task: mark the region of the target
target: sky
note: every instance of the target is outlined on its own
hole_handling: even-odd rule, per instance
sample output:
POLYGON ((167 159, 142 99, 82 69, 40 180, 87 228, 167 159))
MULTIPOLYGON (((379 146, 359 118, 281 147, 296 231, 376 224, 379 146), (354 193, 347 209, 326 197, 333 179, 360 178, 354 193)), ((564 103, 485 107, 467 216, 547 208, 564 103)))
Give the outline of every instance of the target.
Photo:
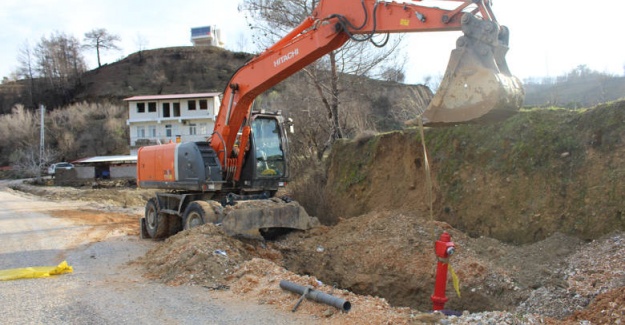
MULTIPOLYGON (((101 57, 103 63, 112 63, 142 48, 146 49, 190 45, 190 28, 195 27, 214 25, 221 30, 226 49, 251 52, 258 51, 252 42, 253 38, 244 14, 237 11, 238 0, 188 0, 182 1, 146 0, 108 0, 100 1, 78 0, 1 0, 0 5, 0 78, 10 75, 18 66, 17 58, 20 48, 24 48, 25 44, 35 45, 44 37, 49 38, 53 32, 62 32, 73 36, 82 41, 85 33, 97 28, 105 28, 109 33, 121 36, 121 41, 117 43, 122 51, 107 51, 101 57)), ((493 10, 498 21, 510 29, 510 49, 506 57, 511 72, 521 79, 559 76, 572 70, 581 64, 593 70, 619 75, 625 74, 625 46, 619 21, 625 11, 625 1, 607 0, 584 1, 572 0, 493 0, 493 10)), ((451 51, 460 32, 436 32, 432 33, 414 33, 405 38, 404 51, 409 59, 405 69, 407 83, 422 83, 428 75, 435 78, 443 74, 451 51)), ((90 69, 98 67, 95 50, 87 50, 84 55, 90 69)))

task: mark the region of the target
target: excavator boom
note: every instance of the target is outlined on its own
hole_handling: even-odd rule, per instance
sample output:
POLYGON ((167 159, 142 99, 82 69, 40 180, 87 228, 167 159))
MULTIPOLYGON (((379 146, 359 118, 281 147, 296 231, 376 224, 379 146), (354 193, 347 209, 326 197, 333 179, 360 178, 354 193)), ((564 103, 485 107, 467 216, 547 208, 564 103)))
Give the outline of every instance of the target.
MULTIPOLYGON (((522 104, 524 92, 519 80, 510 74, 505 58, 508 47, 508 29, 498 24, 490 6, 490 0, 462 0, 416 1, 403 3, 374 0, 321 0, 313 11, 300 25, 278 42, 251 60, 234 74, 225 90, 211 143, 226 168, 229 153, 244 122, 248 119, 253 101, 260 94, 326 54, 339 48, 349 40, 368 40, 373 34, 439 31, 463 31, 457 42, 457 48, 452 52, 448 66, 436 95, 423 114, 426 124, 436 125, 499 120, 516 112, 522 104), (441 3, 448 4, 451 9, 442 9, 432 5, 441 3)), ((239 157, 238 166, 242 164, 243 157, 239 157)))

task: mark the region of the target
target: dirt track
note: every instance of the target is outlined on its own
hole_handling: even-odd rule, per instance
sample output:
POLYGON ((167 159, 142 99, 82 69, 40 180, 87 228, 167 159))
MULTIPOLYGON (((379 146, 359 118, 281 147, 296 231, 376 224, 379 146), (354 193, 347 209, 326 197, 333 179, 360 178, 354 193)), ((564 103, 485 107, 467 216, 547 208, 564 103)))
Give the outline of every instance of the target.
POLYGON ((65 259, 74 268, 74 272, 49 278, 9 281, 0 282, 0 312, 3 316, 3 324, 35 324, 39 323, 72 324, 143 324, 166 323, 202 324, 211 323, 227 324, 260 323, 294 324, 308 323, 307 319, 286 313, 278 313, 272 308, 238 300, 228 292, 214 292, 202 287, 171 287, 142 277, 143 269, 139 264, 131 263, 159 244, 149 241, 142 241, 137 238, 136 233, 129 225, 136 224, 137 216, 133 214, 103 212, 91 209, 94 203, 75 201, 51 202, 40 198, 2 188, 0 192, 0 205, 4 206, 0 214, 0 269, 20 268, 29 266, 56 265, 65 259))
MULTIPOLYGON (((352 301, 354 308, 349 314, 339 313, 326 306, 312 303, 302 304, 297 314, 332 323, 360 324, 364 321, 404 323, 437 320, 436 316, 421 312, 429 310, 434 260, 431 254, 432 232, 450 231, 460 250, 452 262, 460 278, 462 298, 456 298, 450 283, 448 309, 473 310, 472 314, 458 318, 449 318, 453 323, 470 324, 473 320, 502 322, 518 319, 560 323, 564 320, 587 319, 597 323, 613 321, 622 317, 625 310, 612 302, 622 300, 625 295, 625 277, 624 273, 625 237, 621 232, 590 243, 559 234, 531 245, 511 246, 489 238, 471 238, 441 222, 432 223, 409 214, 397 212, 373 213, 345 220, 333 227, 324 227, 305 233, 294 233, 279 241, 268 242, 225 236, 219 228, 211 225, 181 233, 163 242, 128 241, 145 248, 136 257, 148 251, 133 268, 145 265, 148 277, 174 286, 161 289, 174 291, 178 288, 211 288, 216 295, 232 295, 247 302, 282 310, 287 316, 297 297, 278 288, 277 284, 282 278, 309 285, 352 301), (484 313, 483 309, 505 311, 484 313), (382 296, 387 299, 374 298, 368 295, 382 296)), ((80 223, 93 223, 91 233, 105 222, 108 234, 117 232, 122 239, 125 233, 133 233, 132 224, 123 223, 124 212, 138 218, 142 207, 120 207, 132 197, 144 194, 130 189, 116 190, 84 191, 62 188, 38 189, 40 194, 52 198, 63 197, 66 190, 77 198, 108 203, 104 205, 88 205, 94 209, 75 213, 53 213, 80 223)))

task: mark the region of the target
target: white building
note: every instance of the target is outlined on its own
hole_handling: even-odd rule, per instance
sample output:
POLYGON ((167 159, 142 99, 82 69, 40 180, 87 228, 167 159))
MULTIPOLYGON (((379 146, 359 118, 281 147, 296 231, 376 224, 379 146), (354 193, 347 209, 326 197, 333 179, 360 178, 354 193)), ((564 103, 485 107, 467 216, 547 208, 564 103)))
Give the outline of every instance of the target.
POLYGON ((138 148, 142 146, 173 142, 206 141, 211 136, 220 105, 220 93, 197 93, 193 94, 183 94, 136 96, 124 99, 128 103, 129 111, 129 117, 127 121, 130 131, 130 155, 136 155, 138 148))

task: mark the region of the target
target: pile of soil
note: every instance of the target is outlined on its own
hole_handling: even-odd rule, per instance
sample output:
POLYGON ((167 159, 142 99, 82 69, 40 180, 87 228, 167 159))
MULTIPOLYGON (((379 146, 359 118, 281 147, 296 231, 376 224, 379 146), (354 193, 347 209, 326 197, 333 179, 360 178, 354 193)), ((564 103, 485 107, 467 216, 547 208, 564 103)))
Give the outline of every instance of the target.
POLYGON ((268 247, 257 240, 241 237, 236 238, 227 235, 219 226, 212 224, 207 224, 177 234, 165 240, 163 244, 148 252, 141 262, 146 266, 147 276, 158 279, 171 285, 179 285, 183 284, 198 285, 213 289, 220 289, 227 288, 228 284, 225 278, 230 275, 244 262, 256 257, 278 261, 281 257, 280 252, 268 247))
POLYGON ((308 286, 350 301, 354 309, 346 314, 325 305, 311 302, 303 304, 300 311, 336 323, 358 324, 367 319, 392 319, 394 323, 436 320, 443 316, 430 314, 436 261, 433 251, 432 233, 449 232, 458 249, 450 261, 460 280, 461 298, 457 296, 449 279, 446 309, 465 312, 465 316, 448 318, 454 322, 467 323, 470 318, 502 320, 510 317, 551 322, 624 316, 621 305, 610 305, 601 295, 617 299, 625 299, 625 266, 623 241, 625 233, 620 233, 589 243, 559 233, 533 245, 514 246, 488 238, 471 238, 442 222, 434 222, 401 213, 384 212, 343 220, 333 227, 321 227, 305 232, 294 232, 277 241, 269 242, 253 239, 227 236, 218 226, 208 225, 182 232, 168 239, 146 255, 142 261, 146 266, 149 276, 174 285, 201 285, 213 289, 229 289, 242 298, 273 305, 286 310, 293 307, 298 297, 279 288, 280 279, 308 286), (614 258, 606 258, 607 251, 614 258), (500 313, 486 313, 495 309, 500 313))

